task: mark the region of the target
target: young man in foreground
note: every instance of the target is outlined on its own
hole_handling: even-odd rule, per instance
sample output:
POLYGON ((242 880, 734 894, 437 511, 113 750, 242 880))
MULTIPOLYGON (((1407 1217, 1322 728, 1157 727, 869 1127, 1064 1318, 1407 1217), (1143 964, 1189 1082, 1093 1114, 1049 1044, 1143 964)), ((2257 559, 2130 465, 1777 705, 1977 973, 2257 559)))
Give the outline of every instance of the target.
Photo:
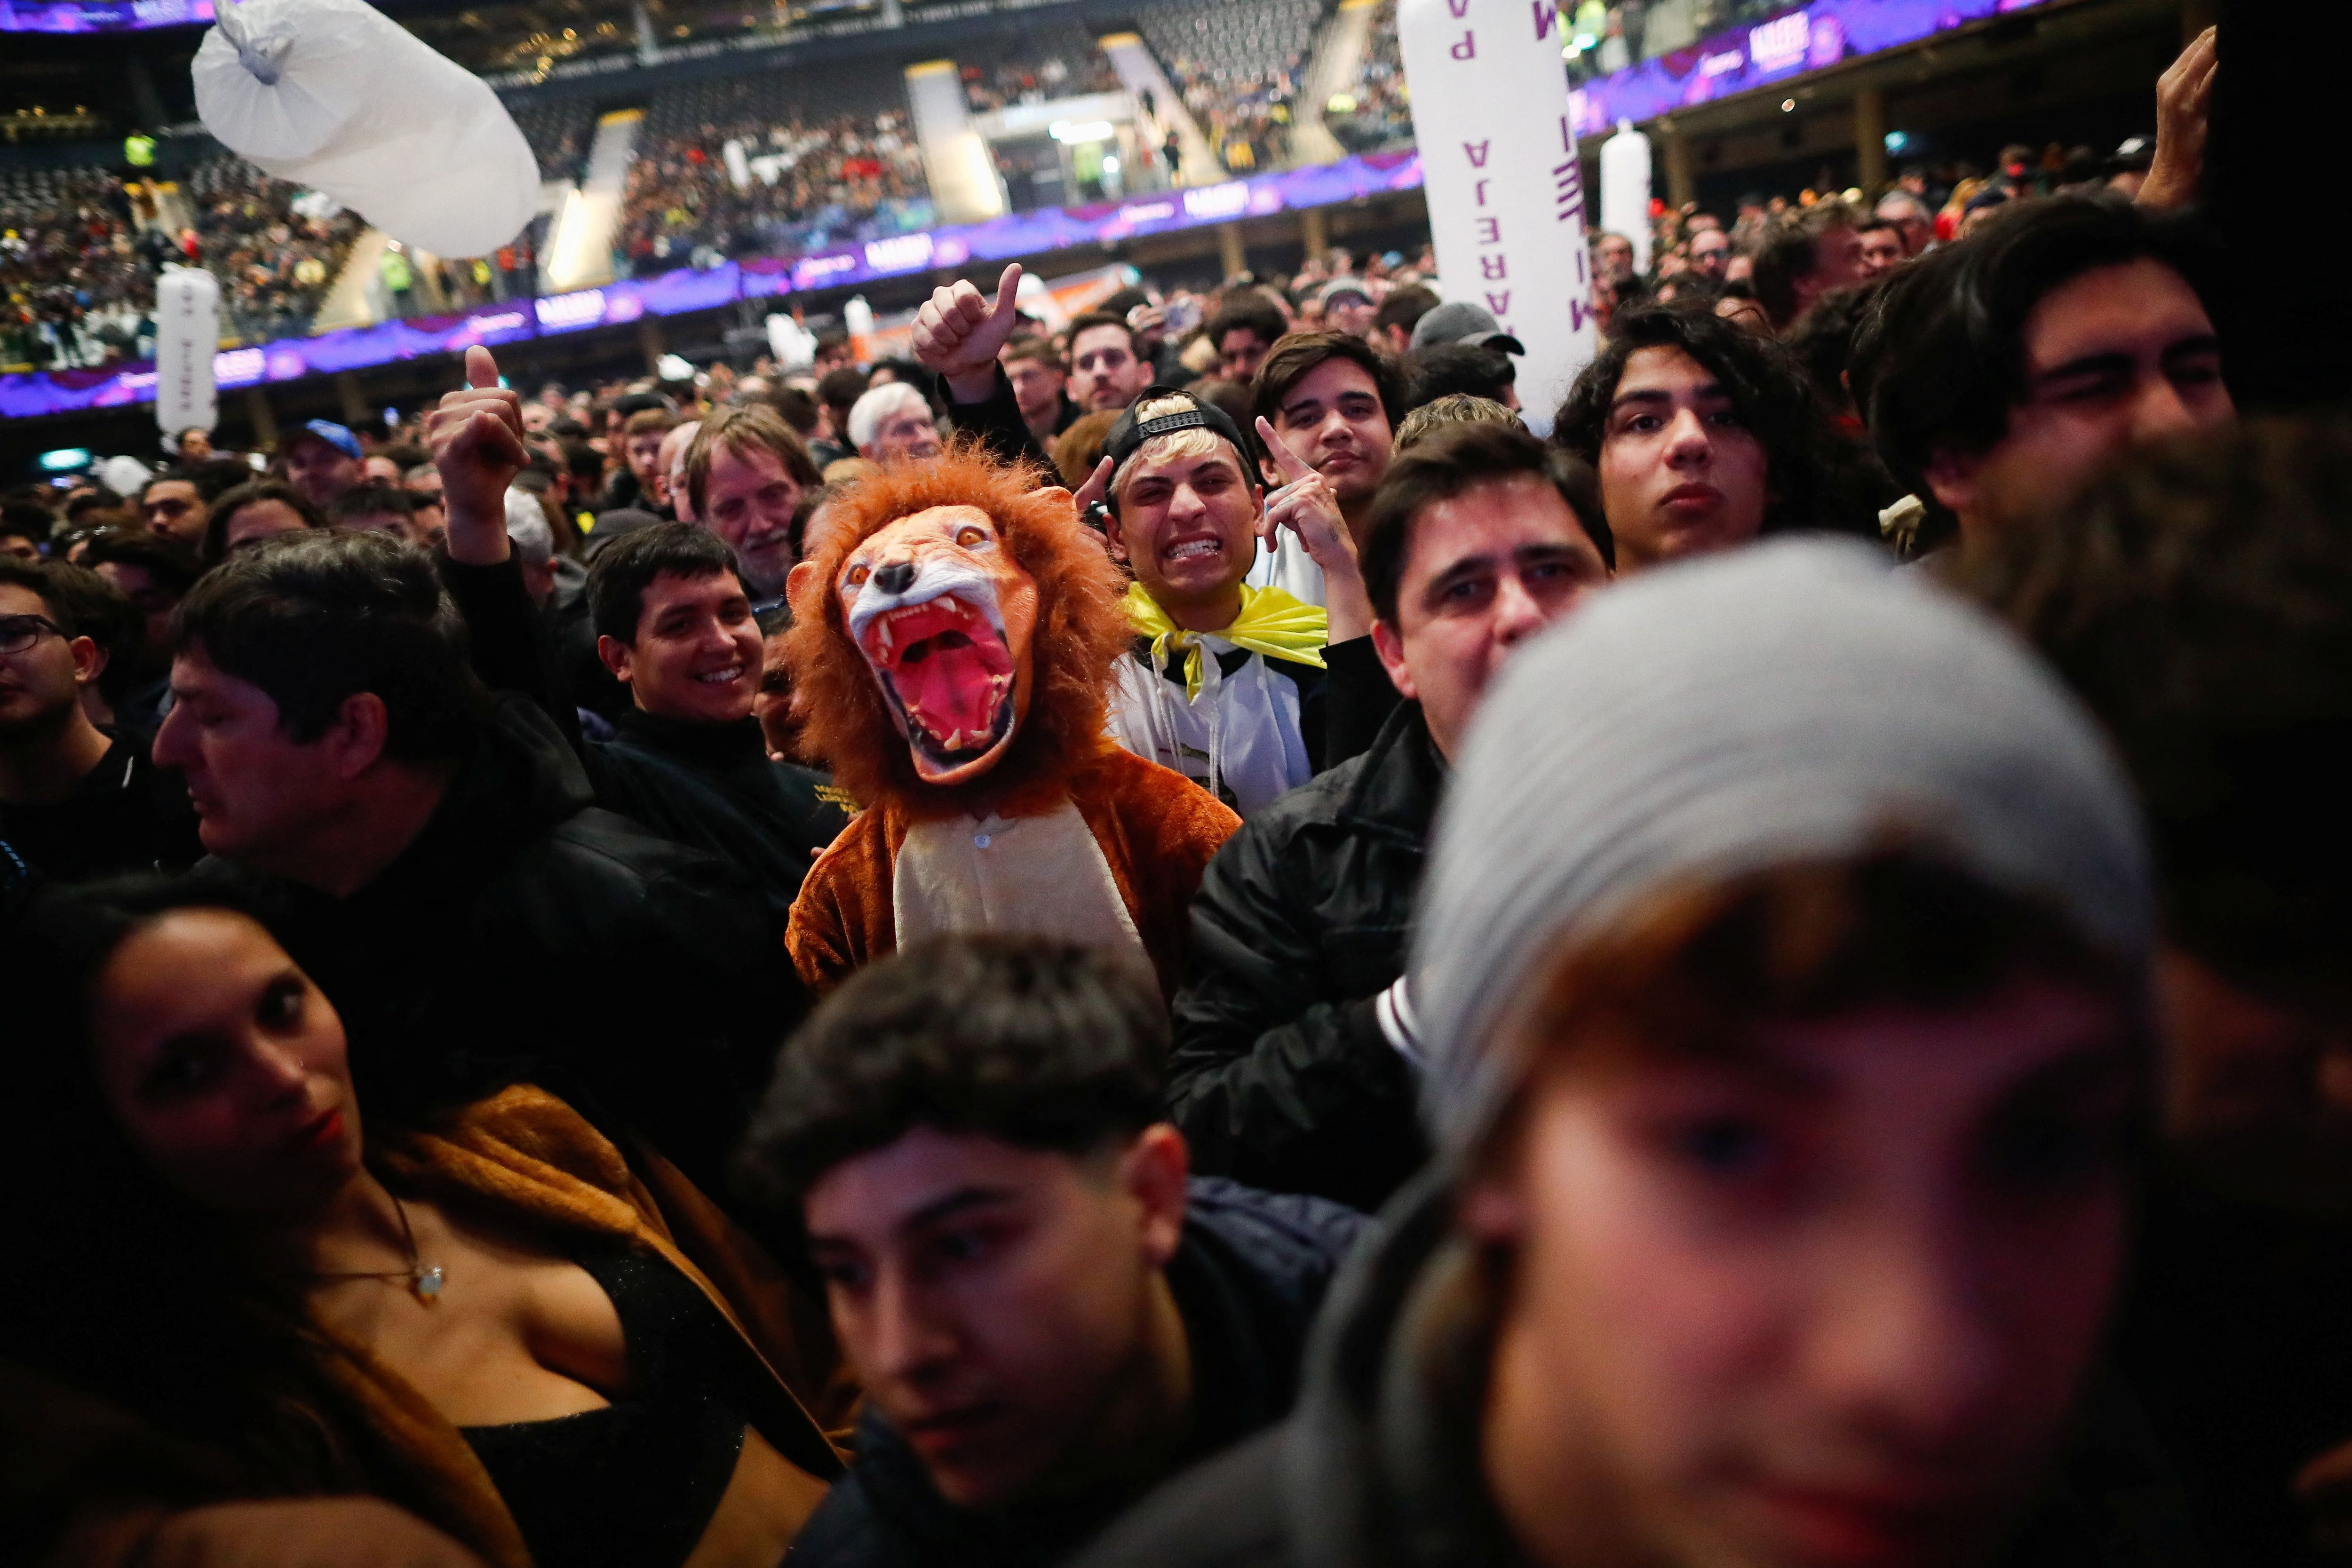
POLYGON ((1166 1020, 1147 974, 1106 950, 1022 936, 936 938, 875 964, 845 984, 786 1047, 741 1160, 747 1178, 800 1205, 841 1345, 867 1396, 854 1465, 793 1544, 803 1568, 1045 1564, 1063 1559, 1159 1479, 1265 1427, 1288 1408, 1308 1323, 1362 1222, 1354 1213, 1314 1199, 1276 1197, 1213 1180, 1190 1180, 1183 1137, 1160 1117, 1166 1020))
POLYGON ((1613 588, 1512 663, 1473 724, 1430 873, 1411 967, 1436 1166, 1385 1211, 1377 1241, 1335 1292, 1291 1420, 1171 1488, 1081 1560, 1097 1564, 1619 1564, 1963 1568, 1999 1563, 2177 1563, 2189 1528, 2164 1470, 2102 1405, 2092 1370, 2125 1266, 2134 1123, 2148 1064, 2144 989, 2152 935, 2148 863, 2129 786, 2078 708, 2032 657, 1985 618, 1847 544, 1781 542, 1613 588))

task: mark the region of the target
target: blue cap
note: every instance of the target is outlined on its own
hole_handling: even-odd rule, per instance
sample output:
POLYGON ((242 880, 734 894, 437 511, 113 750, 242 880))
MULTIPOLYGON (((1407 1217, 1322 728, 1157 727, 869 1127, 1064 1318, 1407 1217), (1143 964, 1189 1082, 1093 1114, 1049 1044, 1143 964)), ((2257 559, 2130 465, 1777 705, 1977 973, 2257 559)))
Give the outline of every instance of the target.
POLYGON ((303 423, 297 434, 307 433, 315 435, 355 461, 362 459, 363 453, 359 440, 350 429, 341 424, 320 419, 313 419, 303 423))

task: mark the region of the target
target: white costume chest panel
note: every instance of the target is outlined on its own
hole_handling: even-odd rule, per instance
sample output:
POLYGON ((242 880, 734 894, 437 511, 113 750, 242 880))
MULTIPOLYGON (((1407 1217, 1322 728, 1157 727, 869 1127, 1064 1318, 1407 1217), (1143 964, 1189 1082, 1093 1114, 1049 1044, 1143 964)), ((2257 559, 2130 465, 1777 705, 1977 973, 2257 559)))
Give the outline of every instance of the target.
POLYGON ((1048 814, 1013 819, 969 817, 912 824, 899 848, 893 866, 893 912, 897 944, 902 947, 925 936, 982 930, 1017 933, 1121 948, 1143 959, 1146 951, 1099 845, 1074 804, 1065 800, 1048 814))

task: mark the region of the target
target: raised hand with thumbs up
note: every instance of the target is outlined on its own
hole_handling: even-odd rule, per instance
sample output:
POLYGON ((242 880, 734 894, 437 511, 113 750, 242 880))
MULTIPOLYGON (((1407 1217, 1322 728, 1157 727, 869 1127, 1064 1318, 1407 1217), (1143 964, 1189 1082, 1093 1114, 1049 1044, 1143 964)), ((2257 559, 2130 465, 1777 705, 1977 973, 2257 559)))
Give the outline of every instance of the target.
POLYGON ((994 389, 998 355, 1022 319, 1015 305, 1023 268, 1015 262, 1007 266, 1001 277, 995 298, 992 303, 968 280, 938 288, 920 308, 912 329, 912 347, 916 361, 944 377, 951 398, 959 403, 976 403, 987 399, 994 389))
POLYGON ((446 394, 427 420, 426 434, 433 459, 442 479, 447 517, 447 549, 451 560, 488 566, 507 559, 509 552, 505 508, 505 493, 528 461, 519 394, 500 387, 495 359, 486 347, 470 347, 465 355, 466 388, 446 394))

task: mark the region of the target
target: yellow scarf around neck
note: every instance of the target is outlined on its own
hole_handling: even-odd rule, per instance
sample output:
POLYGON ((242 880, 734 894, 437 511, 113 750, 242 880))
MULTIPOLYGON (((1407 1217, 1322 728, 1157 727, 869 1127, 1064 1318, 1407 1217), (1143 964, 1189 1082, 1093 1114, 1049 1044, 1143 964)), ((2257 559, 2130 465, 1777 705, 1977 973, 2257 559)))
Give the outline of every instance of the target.
MULTIPOLYGON (((1328 617, 1325 610, 1308 605, 1279 588, 1256 588, 1242 586, 1242 606, 1233 623, 1213 634, 1246 650, 1324 669, 1323 651, 1328 640, 1328 617)), ((1140 583, 1130 583, 1125 600, 1129 622, 1139 635, 1150 638, 1150 653, 1155 671, 1164 668, 1170 652, 1183 652, 1187 701, 1196 700, 1204 682, 1203 652, 1199 634, 1178 627, 1140 583)))

